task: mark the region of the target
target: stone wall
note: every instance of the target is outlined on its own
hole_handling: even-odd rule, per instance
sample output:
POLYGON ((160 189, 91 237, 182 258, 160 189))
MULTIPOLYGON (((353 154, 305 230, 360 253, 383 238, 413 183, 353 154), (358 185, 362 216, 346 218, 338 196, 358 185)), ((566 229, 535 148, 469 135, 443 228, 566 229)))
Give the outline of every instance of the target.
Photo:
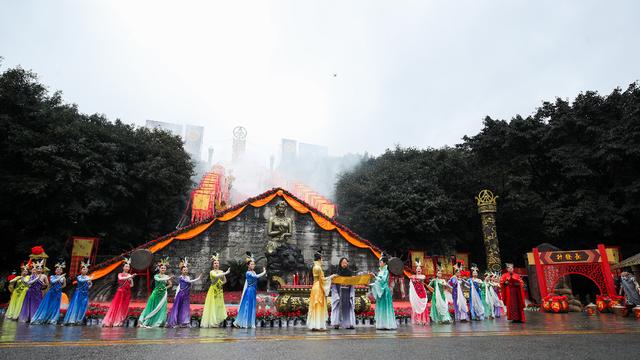
MULTIPOLYGON (((266 232, 268 220, 279 198, 275 197, 268 205, 258 208, 248 207, 238 216, 227 222, 216 222, 206 231, 191 240, 175 240, 171 244, 154 255, 154 263, 163 257, 169 256, 171 264, 169 273, 176 273, 180 257, 188 257, 191 275, 208 274, 210 267, 210 257, 213 252, 220 253, 222 268, 226 270, 226 264, 231 260, 242 260, 246 251, 251 251, 256 258, 258 267, 266 265, 264 254, 268 236, 266 232)), ((377 258, 367 249, 360 249, 350 244, 335 231, 325 231, 318 226, 309 214, 300 214, 288 207, 285 215, 294 219, 294 233, 289 243, 301 249, 307 265, 311 266, 314 252, 321 247, 323 248, 325 274, 329 275, 330 271, 338 262, 341 257, 347 257, 353 267, 360 271, 377 271, 377 258)), ((115 292, 117 270, 95 282, 92 298, 99 301, 107 301, 115 292)), ((133 290, 133 298, 146 298, 146 280, 138 278, 133 290)), ((204 291, 208 285, 208 281, 194 282, 194 292, 204 291)))

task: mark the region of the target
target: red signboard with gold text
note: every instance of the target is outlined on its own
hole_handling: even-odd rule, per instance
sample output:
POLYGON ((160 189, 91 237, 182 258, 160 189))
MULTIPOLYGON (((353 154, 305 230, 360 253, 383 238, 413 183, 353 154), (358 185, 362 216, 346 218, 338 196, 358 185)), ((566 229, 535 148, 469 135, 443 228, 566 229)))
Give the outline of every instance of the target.
POLYGON ((578 263, 589 262, 587 263, 600 262, 601 260, 601 256, 597 250, 578 250, 574 251, 560 251, 540 252, 540 260, 542 264, 549 264, 572 263, 578 263))

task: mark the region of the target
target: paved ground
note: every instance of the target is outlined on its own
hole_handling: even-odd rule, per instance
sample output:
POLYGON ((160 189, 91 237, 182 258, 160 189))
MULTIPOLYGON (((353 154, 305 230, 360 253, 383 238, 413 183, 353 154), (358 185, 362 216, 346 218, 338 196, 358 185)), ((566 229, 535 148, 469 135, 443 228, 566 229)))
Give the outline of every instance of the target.
POLYGON ((527 313, 530 321, 525 324, 512 324, 504 320, 421 327, 402 325, 397 331, 377 331, 371 326, 359 327, 354 330, 332 330, 325 332, 310 332, 302 328, 259 328, 255 330, 223 329, 159 329, 35 326, 4 322, 0 329, 0 359, 119 359, 177 359, 268 359, 272 360, 358 358, 370 360, 471 358, 512 359, 568 358, 573 359, 640 359, 640 320, 604 315, 591 317, 581 314, 560 314, 527 313))

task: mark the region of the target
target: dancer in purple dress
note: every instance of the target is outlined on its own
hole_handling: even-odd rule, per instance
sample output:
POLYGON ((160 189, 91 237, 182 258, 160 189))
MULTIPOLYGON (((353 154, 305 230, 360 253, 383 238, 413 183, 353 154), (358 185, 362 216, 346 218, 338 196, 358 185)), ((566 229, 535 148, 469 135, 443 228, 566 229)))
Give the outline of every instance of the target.
POLYGON ((43 274, 44 259, 34 263, 32 267, 32 274, 28 282, 29 289, 27 291, 19 318, 19 322, 30 322, 35 314, 43 298, 43 290, 49 286, 49 282, 46 275, 43 274))
POLYGON ((200 276, 192 280, 190 278, 188 274, 188 263, 185 257, 180 263, 180 268, 181 274, 179 278, 179 283, 173 305, 168 317, 166 327, 189 327, 191 318, 190 309, 190 295, 191 283, 198 281, 200 276))
POLYGON ((454 274, 450 279, 448 283, 452 289, 452 295, 455 312, 455 321, 469 321, 469 309, 465 298, 462 289, 462 283, 465 281, 460 279, 462 268, 462 264, 455 264, 454 267, 454 274))

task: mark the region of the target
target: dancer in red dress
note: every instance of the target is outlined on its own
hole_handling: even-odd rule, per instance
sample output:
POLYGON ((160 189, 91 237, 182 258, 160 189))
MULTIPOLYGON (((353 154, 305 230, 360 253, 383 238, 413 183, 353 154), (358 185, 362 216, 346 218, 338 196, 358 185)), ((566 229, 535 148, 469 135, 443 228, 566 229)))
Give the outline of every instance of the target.
POLYGON ((507 319, 511 320, 514 322, 525 322, 525 318, 524 309, 525 305, 524 294, 524 283, 520 276, 512 271, 514 270, 513 264, 507 263, 506 268, 507 272, 500 277, 500 285, 503 299, 507 309, 507 319))
POLYGON ((131 289, 133 286, 133 278, 136 274, 129 274, 130 268, 130 259, 124 258, 123 272, 118 274, 118 289, 111 303, 111 305, 104 318, 102 324, 103 327, 122 326, 128 315, 130 299, 131 297, 131 289))

